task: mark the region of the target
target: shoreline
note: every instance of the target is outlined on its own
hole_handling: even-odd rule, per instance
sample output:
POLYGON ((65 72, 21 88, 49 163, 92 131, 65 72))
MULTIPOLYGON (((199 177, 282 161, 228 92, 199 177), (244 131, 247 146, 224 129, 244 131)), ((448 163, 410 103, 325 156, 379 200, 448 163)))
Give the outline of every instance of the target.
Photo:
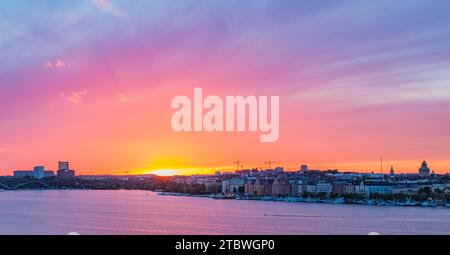
POLYGON ((58 189, 20 189, 12 190, 0 189, 0 192, 13 191, 59 191, 63 190, 72 191, 109 191, 132 190, 138 190, 142 191, 153 192, 160 196, 194 197, 224 200, 242 200, 265 201, 277 202, 296 203, 307 203, 347 205, 385 206, 388 207, 411 207, 434 208, 450 208, 450 203, 444 204, 438 204, 433 201, 418 202, 409 200, 405 202, 389 201, 369 199, 354 201, 349 201, 342 198, 324 198, 326 199, 296 197, 292 196, 282 197, 265 196, 259 197, 251 197, 244 195, 240 195, 226 196, 220 193, 216 194, 192 194, 172 192, 168 192, 160 190, 130 189, 88 189, 66 188, 62 188, 58 189))
POLYGON ((388 201, 383 201, 370 199, 354 201, 347 201, 342 198, 338 198, 332 199, 330 198, 326 199, 306 198, 289 196, 287 197, 275 197, 271 196, 255 197, 240 196, 234 197, 226 197, 222 194, 196 195, 181 193, 171 192, 157 191, 153 191, 159 196, 175 196, 198 197, 223 200, 242 200, 265 201, 277 202, 296 203, 307 203, 347 205, 364 205, 368 206, 399 207, 411 207, 434 208, 450 208, 450 204, 449 203, 442 205, 432 202, 427 201, 423 202, 408 201, 404 202, 388 201))

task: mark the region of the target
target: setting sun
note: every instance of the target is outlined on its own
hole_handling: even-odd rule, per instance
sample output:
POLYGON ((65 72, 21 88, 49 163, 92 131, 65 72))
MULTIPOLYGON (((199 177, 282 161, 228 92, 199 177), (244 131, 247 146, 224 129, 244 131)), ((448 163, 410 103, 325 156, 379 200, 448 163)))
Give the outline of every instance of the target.
POLYGON ((152 174, 160 176, 172 176, 178 174, 178 171, 177 170, 169 169, 162 169, 160 170, 155 170, 148 173, 151 174, 152 174))

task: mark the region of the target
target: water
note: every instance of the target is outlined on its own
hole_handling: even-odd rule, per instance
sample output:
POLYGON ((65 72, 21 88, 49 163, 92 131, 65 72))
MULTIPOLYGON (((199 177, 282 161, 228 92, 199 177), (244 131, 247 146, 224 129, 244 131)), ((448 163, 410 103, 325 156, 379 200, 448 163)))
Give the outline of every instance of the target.
POLYGON ((365 234, 376 232, 383 234, 450 234, 450 209, 442 208, 421 208, 385 207, 354 205, 342 205, 259 201, 215 200, 207 198, 159 196, 152 192, 144 191, 96 191, 57 190, 53 191, 0 191, 0 234, 66 234, 72 232, 83 234, 365 234))

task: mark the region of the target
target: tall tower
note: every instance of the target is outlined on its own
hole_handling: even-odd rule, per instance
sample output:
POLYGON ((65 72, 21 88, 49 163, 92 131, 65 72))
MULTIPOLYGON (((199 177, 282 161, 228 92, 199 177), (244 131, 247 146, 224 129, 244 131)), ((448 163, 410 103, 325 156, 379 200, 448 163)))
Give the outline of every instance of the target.
POLYGON ((393 165, 391 165, 390 172, 390 176, 393 177, 395 176, 393 165))
POLYGON ((58 166, 57 177, 60 178, 74 178, 75 176, 75 171, 69 169, 69 162, 58 161, 58 166))
POLYGON ((383 158, 381 155, 380 168, 380 174, 384 173, 383 172, 383 158))

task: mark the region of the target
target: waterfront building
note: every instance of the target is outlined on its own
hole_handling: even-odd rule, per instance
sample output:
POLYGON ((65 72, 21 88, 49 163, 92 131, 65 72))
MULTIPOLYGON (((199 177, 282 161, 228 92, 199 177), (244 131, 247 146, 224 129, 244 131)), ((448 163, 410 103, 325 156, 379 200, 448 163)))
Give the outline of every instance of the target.
POLYGON ((360 185, 355 185, 355 193, 362 194, 363 194, 367 195, 368 193, 368 189, 366 185, 365 185, 363 181, 361 181, 360 185))
POLYGON ((373 194, 391 194, 393 193, 393 189, 392 186, 380 185, 367 185, 366 187, 368 195, 373 194))
POLYGON ((315 185, 311 185, 311 184, 309 185, 305 185, 304 190, 306 191, 304 192, 312 193, 316 193, 317 191, 317 186, 315 185))
POLYGON ((245 182, 245 180, 241 178, 231 178, 233 179, 225 180, 222 183, 222 192, 228 194, 240 193, 244 192, 245 182))
POLYGON ((73 170, 62 170, 57 172, 57 178, 67 179, 74 178, 75 176, 75 171, 73 170))
POLYGON ((32 178, 34 177, 33 171, 29 170, 15 170, 13 174, 14 177, 19 178, 23 178, 27 177, 32 178))
POLYGON ((343 186, 344 190, 344 193, 349 194, 351 194, 355 193, 355 185, 351 184, 347 184, 343 186))
POLYGON ((332 184, 328 183, 318 183, 316 186, 316 193, 326 193, 327 195, 331 194, 332 190, 332 184))
POLYGON ((36 166, 32 169, 34 170, 18 170, 14 171, 13 176, 17 178, 31 178, 40 179, 48 177, 54 177, 54 175, 53 171, 44 169, 44 166, 36 166))
POLYGON ((250 195, 254 195, 256 194, 255 185, 256 180, 252 179, 248 179, 246 183, 245 182, 244 193, 250 195))
POLYGON ((227 194, 231 193, 230 192, 229 187, 229 180, 223 180, 222 183, 222 193, 227 194))
POLYGON ((291 182, 291 191, 292 195, 297 196, 301 195, 303 192, 303 188, 304 186, 302 181, 300 180, 295 180, 291 182))
POLYGON ((245 180, 241 178, 234 178, 230 180, 230 188, 231 192, 235 193, 239 193, 243 191, 245 183, 245 180))
POLYGON ((191 181, 192 183, 203 184, 217 183, 218 179, 218 177, 216 176, 210 175, 207 175, 203 176, 192 176, 191 179, 192 179, 191 181))
POLYGON ((273 196, 280 196, 289 195, 291 192, 291 188, 289 183, 287 179, 285 178, 278 178, 280 179, 275 179, 272 185, 272 192, 271 192, 273 196))
POLYGON ((74 178, 75 176, 75 171, 69 169, 69 162, 58 161, 58 166, 57 177, 60 178, 66 179, 69 178, 74 178))
POLYGON ((254 182, 254 186, 253 189, 255 194, 261 196, 259 195, 264 195, 265 193, 265 189, 264 184, 265 186, 265 180, 259 179, 258 179, 254 182))
POLYGON ((332 187, 332 193, 340 195, 344 193, 344 185, 342 184, 333 184, 332 187))
POLYGON ((274 183, 274 179, 265 179, 263 185, 263 195, 271 195, 272 193, 272 184, 274 183))
POLYGON ((33 169, 33 174, 34 178, 39 179, 45 178, 44 177, 44 166, 35 166, 33 169))
POLYGON ((405 194, 412 195, 418 193, 420 186, 418 185, 395 185, 397 186, 393 186, 392 191, 393 194, 405 194))
POLYGON ((191 176, 189 177, 185 180, 185 182, 186 184, 191 185, 195 184, 197 182, 197 178, 195 176, 191 176))
POLYGON ((418 171, 420 177, 426 177, 430 175, 430 170, 427 165, 426 161, 424 160, 422 163, 422 164, 418 171))
POLYGON ((193 178, 193 183, 205 185, 206 190, 217 190, 220 183, 217 176, 210 175, 206 175, 204 176, 198 176, 195 178, 193 178))
MULTIPOLYGON (((243 170, 240 176, 212 176, 218 181, 223 180, 223 191, 226 193, 244 193, 250 195, 254 195, 261 196, 265 195, 280 196, 291 194, 295 196, 300 196, 305 193, 309 193, 316 194, 320 193, 340 195, 343 194, 360 194, 366 196, 373 194, 396 194, 400 193, 409 194, 417 194, 420 188, 427 188, 433 192, 440 192, 444 190, 448 192, 449 188, 443 185, 445 183, 439 174, 432 178, 422 178, 415 174, 395 174, 392 164, 388 174, 370 173, 360 173, 346 172, 340 173, 336 170, 331 170, 321 171, 308 169, 305 164, 302 168, 304 172, 282 172, 281 169, 273 169, 262 171, 253 170, 249 171, 243 170)), ((425 160, 421 168, 422 175, 429 175, 429 170, 425 160)))

